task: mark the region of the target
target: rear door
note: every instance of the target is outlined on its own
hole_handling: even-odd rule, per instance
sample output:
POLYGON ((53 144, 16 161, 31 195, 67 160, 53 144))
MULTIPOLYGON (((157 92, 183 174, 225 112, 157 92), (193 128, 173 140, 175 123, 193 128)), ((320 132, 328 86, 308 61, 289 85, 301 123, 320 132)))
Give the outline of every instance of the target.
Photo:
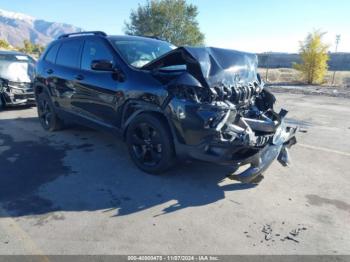
POLYGON ((106 60, 111 61, 114 65, 116 62, 116 58, 114 53, 108 42, 104 39, 97 37, 87 37, 84 42, 81 59, 81 69, 80 78, 75 80, 75 92, 71 99, 73 107, 87 118, 109 126, 116 126, 118 121, 117 118, 118 96, 117 95, 119 82, 116 80, 115 73, 106 71, 95 71, 91 69, 91 64, 93 60, 106 60))
POLYGON ((80 67, 80 62, 81 52, 83 45, 83 39, 79 38, 68 38, 60 44, 57 55, 55 61, 55 65, 51 68, 47 68, 46 71, 51 77, 51 81, 49 85, 51 89, 53 94, 56 98, 56 105, 65 110, 71 112, 75 112, 74 107, 72 107, 71 99, 76 91, 75 85, 76 81, 79 76, 81 72, 80 67))

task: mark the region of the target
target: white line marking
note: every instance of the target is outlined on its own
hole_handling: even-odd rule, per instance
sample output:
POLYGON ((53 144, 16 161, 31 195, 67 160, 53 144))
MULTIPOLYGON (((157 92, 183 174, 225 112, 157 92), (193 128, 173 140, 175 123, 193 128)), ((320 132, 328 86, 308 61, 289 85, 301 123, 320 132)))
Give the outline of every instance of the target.
POLYGON ((326 152, 333 153, 341 155, 350 157, 350 153, 336 150, 327 148, 314 146, 305 144, 302 144, 298 143, 297 145, 302 147, 312 149, 326 152))

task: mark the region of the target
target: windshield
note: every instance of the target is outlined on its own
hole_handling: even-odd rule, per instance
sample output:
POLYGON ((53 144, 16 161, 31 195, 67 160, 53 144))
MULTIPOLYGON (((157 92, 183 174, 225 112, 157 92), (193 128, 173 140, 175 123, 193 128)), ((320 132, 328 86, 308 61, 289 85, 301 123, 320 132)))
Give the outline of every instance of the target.
POLYGON ((30 57, 26 55, 16 54, 0 54, 0 78, 2 78, 14 82, 24 82, 28 83, 32 82, 34 77, 34 73, 35 61, 30 57))
POLYGON ((112 43, 117 49, 120 53, 123 58, 128 64, 133 66, 137 68, 141 68, 144 65, 176 48, 176 47, 169 43, 168 42, 151 39, 123 40, 116 40, 112 39, 112 43))

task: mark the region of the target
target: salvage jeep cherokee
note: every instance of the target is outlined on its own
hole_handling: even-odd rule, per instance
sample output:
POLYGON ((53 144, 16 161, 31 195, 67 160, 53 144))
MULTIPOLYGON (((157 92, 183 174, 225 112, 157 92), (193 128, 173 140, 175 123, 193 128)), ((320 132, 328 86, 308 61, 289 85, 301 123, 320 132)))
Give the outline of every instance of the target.
POLYGON ((276 158, 285 166, 288 162, 288 148, 296 142, 295 137, 296 128, 286 126, 283 120, 288 111, 282 110, 277 114, 273 109, 275 98, 264 86, 257 72, 257 55, 225 49, 197 47, 175 47, 167 42, 147 37, 125 36, 108 36, 102 32, 85 32, 63 35, 57 40, 51 43, 40 59, 37 65, 37 75, 34 83, 39 118, 44 129, 51 131, 61 128, 65 122, 73 120, 83 124, 111 131, 122 136, 126 141, 131 158, 140 169, 149 173, 162 173, 174 163, 175 158, 190 158, 231 165, 235 168, 247 166, 237 177, 241 181, 250 182, 262 173, 276 158))

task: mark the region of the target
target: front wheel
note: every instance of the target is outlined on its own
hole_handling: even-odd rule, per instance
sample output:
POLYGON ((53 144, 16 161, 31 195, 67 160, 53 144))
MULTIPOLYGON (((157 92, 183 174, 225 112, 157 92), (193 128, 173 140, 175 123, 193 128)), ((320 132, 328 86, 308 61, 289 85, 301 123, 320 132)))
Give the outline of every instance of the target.
POLYGON ((130 156, 134 163, 142 170, 148 173, 155 174, 160 174, 167 170, 173 165, 175 158, 174 148, 170 130, 164 121, 150 114, 141 114, 132 121, 127 129, 126 140, 130 156))
POLYGON ((50 131, 55 131, 61 129, 63 125, 63 123, 59 118, 56 113, 50 98, 48 94, 44 91, 36 95, 37 105, 37 110, 39 119, 42 126, 45 130, 50 131))
POLYGON ((0 93, 0 111, 2 111, 5 107, 5 102, 4 102, 2 97, 0 93))

